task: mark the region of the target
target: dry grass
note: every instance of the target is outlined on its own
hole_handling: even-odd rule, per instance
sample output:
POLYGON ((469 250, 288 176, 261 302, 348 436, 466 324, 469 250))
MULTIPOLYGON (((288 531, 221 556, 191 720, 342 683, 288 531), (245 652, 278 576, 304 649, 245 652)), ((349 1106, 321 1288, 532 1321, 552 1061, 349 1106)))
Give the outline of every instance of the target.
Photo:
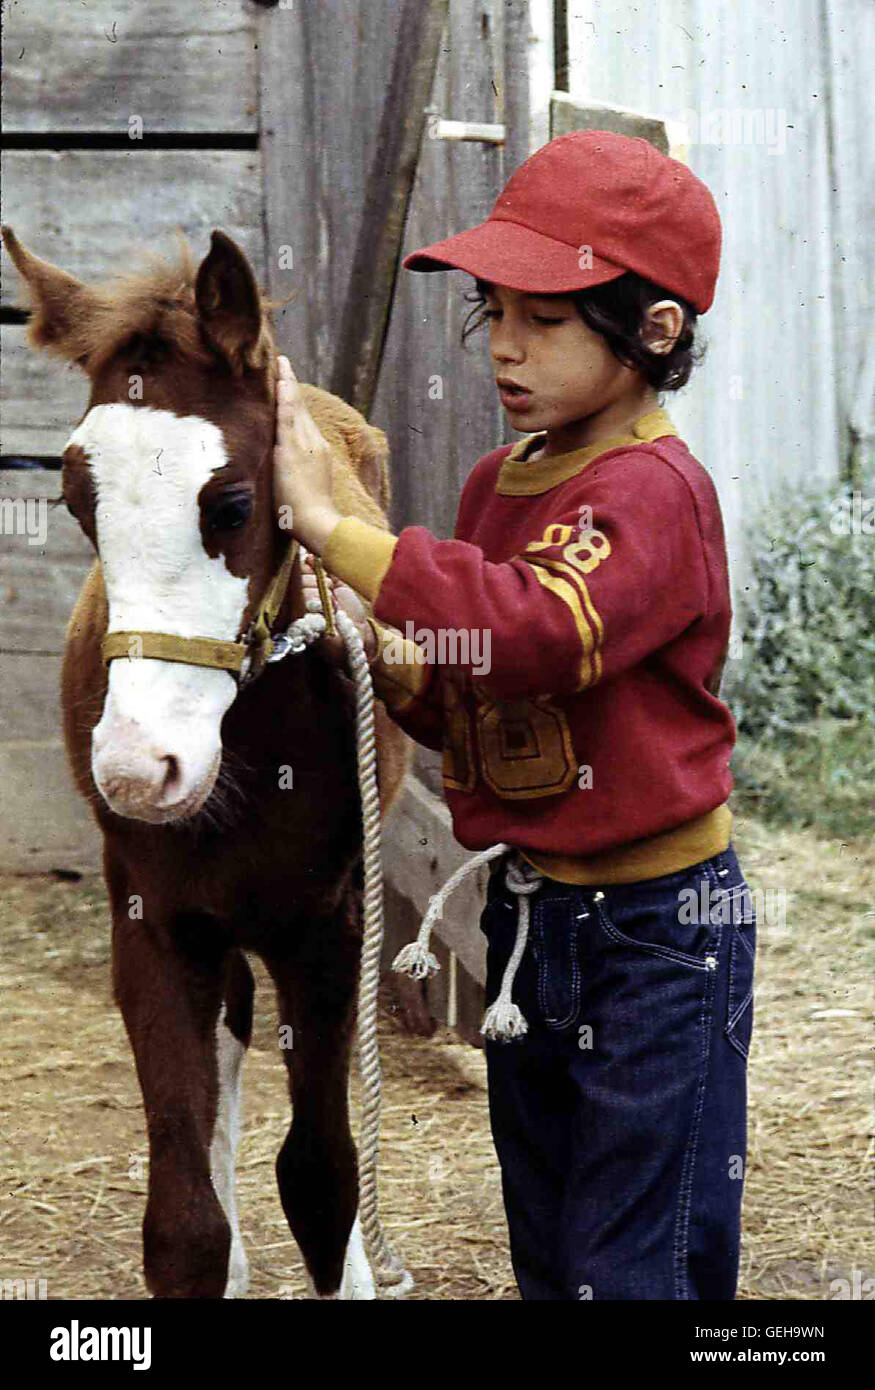
POLYGON ((861 1271, 863 1280, 875 1274, 872 1207, 873 1118, 872 986, 875 957, 875 850, 869 836, 853 841, 820 839, 810 831, 779 830, 745 819, 736 841, 750 887, 789 892, 786 922, 759 922, 754 1033, 749 1066, 749 1146, 741 1278, 742 1295, 753 1298, 823 1299, 831 1297, 830 1280, 861 1271))
MULTIPOLYGON (((751 887, 793 892, 786 922, 760 922, 754 1042, 750 1062, 750 1146, 740 1298, 828 1299, 830 1278, 873 1275, 871 1196, 866 1193, 866 1168, 871 1162, 871 981, 875 935, 875 850, 859 842, 819 841, 811 832, 776 831, 749 820, 737 826, 736 844, 751 887)), ((2 1177, 0 1188, 0 1277, 47 1278, 49 1298, 143 1298, 140 1256, 145 1144, 137 1085, 121 1021, 110 999, 106 902, 101 883, 9 878, 0 881, 0 984, 4 1005, 0 1030, 2 1177)), ((416 1278, 415 1299, 515 1299, 498 1172, 489 1130, 483 1055, 443 1029, 428 1041, 405 1034, 384 989, 380 1028, 384 1073, 381 1209, 386 1232, 416 1278)), ((272 1167, 288 1123, 284 1077, 277 1055, 272 996, 258 969, 258 1022, 246 1069, 244 1131, 237 1172, 241 1223, 252 1271, 251 1297, 304 1296, 303 1268, 281 1213, 272 1167)))

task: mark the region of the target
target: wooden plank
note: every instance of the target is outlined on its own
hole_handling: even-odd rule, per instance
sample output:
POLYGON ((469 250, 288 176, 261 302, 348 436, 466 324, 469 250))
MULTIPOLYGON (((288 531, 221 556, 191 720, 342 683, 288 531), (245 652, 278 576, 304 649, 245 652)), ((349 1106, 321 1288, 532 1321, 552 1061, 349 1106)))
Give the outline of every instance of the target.
MULTIPOLYGON (((297 298, 277 315, 281 346, 291 354, 298 376, 324 386, 328 384, 378 129, 394 36, 373 7, 348 0, 329 0, 320 6, 266 11, 259 36, 261 127, 265 164, 269 289, 276 299, 298 290, 297 298), (318 161, 298 158, 299 150, 318 149, 318 161), (292 247, 293 267, 283 266, 282 247, 292 247)), ((452 529, 461 484, 478 456, 508 438, 482 339, 465 354, 458 345, 459 331, 467 309, 461 293, 470 282, 461 276, 400 273, 372 419, 389 434, 395 500, 391 517, 396 528, 415 520, 446 536, 452 529)), ((485 218, 503 183, 501 148, 431 139, 425 134, 403 248, 405 252, 485 218)), ((487 0, 473 8, 464 0, 453 0, 430 105, 447 118, 494 123, 501 118, 502 0, 487 0)))
MULTIPOLYGON (((441 967, 439 971, 425 982, 425 1005, 433 1018, 455 1030, 463 1040, 476 1047, 483 1048, 485 1039, 479 1032, 485 1010, 485 991, 483 983, 473 978, 459 960, 443 942, 439 934, 434 934, 432 947, 441 967)), ((470 925, 480 935, 476 919, 470 925)))
MULTIPOLYGON (((173 256, 179 243, 174 230, 180 226, 198 257, 207 253, 210 229, 221 228, 243 247, 262 282, 265 274, 261 203, 261 164, 258 152, 202 150, 127 150, 5 151, 2 156, 3 216, 28 248, 80 278, 99 281, 135 267, 143 249, 173 256)), ((17 273, 3 254, 2 305, 23 305, 26 301, 17 273)))
POLYGON ((19 0, 6 7, 3 28, 4 123, 5 132, 94 132, 128 134, 130 117, 141 116, 145 133, 254 133, 257 125, 256 78, 256 28, 253 12, 240 2, 194 7, 186 0, 83 0, 19 0))
POLYGON ((875 337, 871 331, 875 306, 875 273, 872 251, 875 198, 875 143, 871 135, 871 75, 875 61, 875 8, 865 0, 827 0, 821 8, 824 48, 828 58, 828 144, 830 164, 834 317, 840 467, 844 476, 860 489, 875 485, 875 337))
POLYGON ((558 84, 556 58, 556 23, 558 18, 559 0, 529 0, 530 30, 527 40, 529 103, 528 124, 530 153, 550 140, 550 115, 552 95, 558 84))
MULTIPOLYGON (((76 521, 61 502, 57 507, 47 506, 47 546, 31 544, 27 535, 17 531, 3 535, 3 549, 19 548, 22 555, 37 555, 45 565, 60 560, 70 560, 84 563, 93 559, 93 549, 76 521)), ((35 468, 31 469, 0 469, 0 499, 32 499, 50 504, 61 497, 61 470, 35 468)), ((20 516, 20 509, 17 505, 12 511, 20 516)))
POLYGON ((67 510, 44 505, 59 494, 59 472, 4 470, 0 472, 0 675, 3 693, 0 720, 0 871, 44 873, 57 869, 91 871, 100 867, 100 836, 90 814, 73 787, 60 734, 61 717, 59 699, 61 655, 68 618, 83 578, 93 559, 92 548, 67 510))
MULTIPOLYGON (((495 390, 484 331, 473 337, 463 351, 459 341, 461 328, 470 307, 463 298, 474 282, 460 272, 426 274, 400 271, 373 418, 389 437, 394 495, 392 513, 394 529, 416 522, 443 536, 452 534, 461 486, 478 457, 516 435, 508 429, 495 390)), ((505 180, 502 147, 430 138, 428 128, 422 146, 403 250, 405 254, 486 219, 505 180)), ((498 0, 486 0, 476 7, 454 0, 430 104, 436 117, 475 122, 502 122, 502 36, 503 6, 498 0)))
MULTIPOLYGON (((407 781, 387 827, 384 849, 385 871, 395 890, 411 901, 422 916, 426 911, 430 897, 439 890, 453 872, 472 855, 453 838, 450 813, 446 806, 411 777, 407 781)), ((468 973, 480 984, 485 983, 486 944, 477 924, 484 905, 489 866, 480 869, 460 885, 449 902, 436 934, 448 948, 454 950, 468 973)))
POLYGON ((604 130, 631 137, 641 137, 646 139, 664 154, 669 154, 670 141, 663 118, 628 108, 600 102, 575 100, 567 92, 553 92, 550 105, 550 119, 551 139, 579 130, 604 130))
POLYGON ((46 501, 59 495, 60 475, 56 472, 0 470, 0 619, 0 653, 40 652, 58 655, 62 652, 67 622, 83 580, 94 558, 92 547, 64 506, 49 508, 46 501), (28 498, 37 506, 25 510, 28 498))
POLYGON ((0 801, 0 872, 43 873, 58 869, 88 872, 101 867, 101 837, 85 803, 74 790, 61 741, 50 739, 0 743, 0 784, 4 789, 0 801))
POLYGON ((425 111, 433 83, 438 51, 447 18, 449 0, 407 0, 399 17, 390 81, 386 89, 377 142, 366 187, 357 243, 348 281, 332 375, 332 389, 369 417, 377 385, 397 272, 399 256, 425 120, 425 111))
POLYGON ((12 553, 5 549, 0 555, 0 597, 2 604, 0 615, 0 651, 60 654, 63 649, 66 625, 88 568, 85 563, 59 559, 48 566, 44 556, 38 553, 31 556, 24 552, 12 553))
POLYGON ((269 291, 278 300, 297 290, 296 298, 276 315, 280 345, 291 355, 298 377, 327 388, 330 383, 340 321, 364 203, 367 178, 377 147, 377 135, 395 34, 382 8, 360 0, 320 0, 320 4, 268 9, 259 15, 259 76, 260 138, 263 161, 269 291))
POLYGON ((61 657, 57 655, 39 657, 0 651, 0 668, 2 672, 3 697, 0 703, 0 742, 35 741, 59 735, 61 728, 60 689, 61 657))
POLYGON ((502 101, 505 127, 504 158, 505 178, 509 176, 532 153, 529 124, 530 110, 530 88, 527 46, 530 35, 530 0, 506 0, 503 19, 503 68, 502 101))
POLYGON ((24 326, 5 324, 0 327, 0 454, 45 457, 59 457, 72 430, 85 410, 89 395, 89 381, 80 369, 34 350, 26 343, 24 326))

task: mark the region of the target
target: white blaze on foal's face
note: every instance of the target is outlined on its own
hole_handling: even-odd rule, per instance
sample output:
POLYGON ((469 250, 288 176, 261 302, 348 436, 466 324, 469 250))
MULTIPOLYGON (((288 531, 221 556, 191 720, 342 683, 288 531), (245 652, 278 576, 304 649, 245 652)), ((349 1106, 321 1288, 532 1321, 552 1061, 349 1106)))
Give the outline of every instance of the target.
MULTIPOLYGON (((67 442, 85 451, 96 495, 96 537, 109 603, 109 631, 157 631, 186 637, 199 636, 235 640, 247 602, 248 579, 231 575, 221 554, 212 559, 205 551, 200 530, 199 492, 214 472, 229 462, 222 432, 208 420, 148 407, 114 403, 94 406, 67 442)), ((196 814, 213 789, 221 759, 221 720, 236 696, 236 684, 229 672, 145 658, 117 659, 109 663, 108 690, 101 719, 93 732, 92 769, 96 785, 112 810, 154 823, 196 814)))

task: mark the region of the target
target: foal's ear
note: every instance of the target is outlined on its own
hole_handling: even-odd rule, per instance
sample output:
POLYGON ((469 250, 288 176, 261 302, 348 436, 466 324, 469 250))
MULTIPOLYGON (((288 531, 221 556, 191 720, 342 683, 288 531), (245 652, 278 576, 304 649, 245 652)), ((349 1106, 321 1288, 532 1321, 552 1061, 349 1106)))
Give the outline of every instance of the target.
POLYGON ((27 334, 32 345, 84 365, 90 341, 89 329, 100 306, 97 294, 77 279, 53 264, 39 258, 22 245, 10 227, 4 226, 0 230, 5 247, 27 286, 31 311, 27 334))
POLYGON ((198 270, 195 289, 195 297, 204 336, 212 347, 225 357, 234 372, 238 374, 246 367, 260 365, 258 347, 262 332, 262 315, 260 294, 249 261, 239 247, 223 232, 215 229, 211 235, 211 248, 198 270))

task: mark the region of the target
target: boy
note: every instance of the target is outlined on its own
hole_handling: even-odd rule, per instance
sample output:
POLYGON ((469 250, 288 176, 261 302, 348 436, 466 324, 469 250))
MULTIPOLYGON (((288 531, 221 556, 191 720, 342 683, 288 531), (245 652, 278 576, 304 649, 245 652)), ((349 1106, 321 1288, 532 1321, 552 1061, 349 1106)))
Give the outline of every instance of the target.
POLYGON ((488 939, 487 999, 513 995, 514 1024, 486 1042, 491 1122, 500 1164, 515 1274, 523 1299, 732 1299, 735 1293, 746 1132, 746 1061, 751 1032, 754 931, 746 886, 730 842, 732 718, 717 694, 729 636, 730 596, 722 526, 715 488, 659 405, 658 390, 677 389, 690 375, 695 316, 711 307, 719 265, 720 221, 711 194, 690 171, 643 141, 601 132, 579 132, 551 141, 516 170, 485 223, 407 257, 405 267, 428 271, 460 268, 474 275, 489 324, 491 361, 509 421, 527 438, 482 457, 464 486, 453 540, 441 541, 415 525, 395 537, 337 512, 329 499, 330 457, 283 358, 278 392, 277 503, 292 505, 295 534, 345 583, 374 605, 374 679, 394 718, 418 741, 443 751, 443 778, 457 839, 472 850, 504 842, 513 849, 494 863, 481 927, 488 939), (489 634, 490 663, 422 664, 396 634, 410 621, 415 631, 489 634))

